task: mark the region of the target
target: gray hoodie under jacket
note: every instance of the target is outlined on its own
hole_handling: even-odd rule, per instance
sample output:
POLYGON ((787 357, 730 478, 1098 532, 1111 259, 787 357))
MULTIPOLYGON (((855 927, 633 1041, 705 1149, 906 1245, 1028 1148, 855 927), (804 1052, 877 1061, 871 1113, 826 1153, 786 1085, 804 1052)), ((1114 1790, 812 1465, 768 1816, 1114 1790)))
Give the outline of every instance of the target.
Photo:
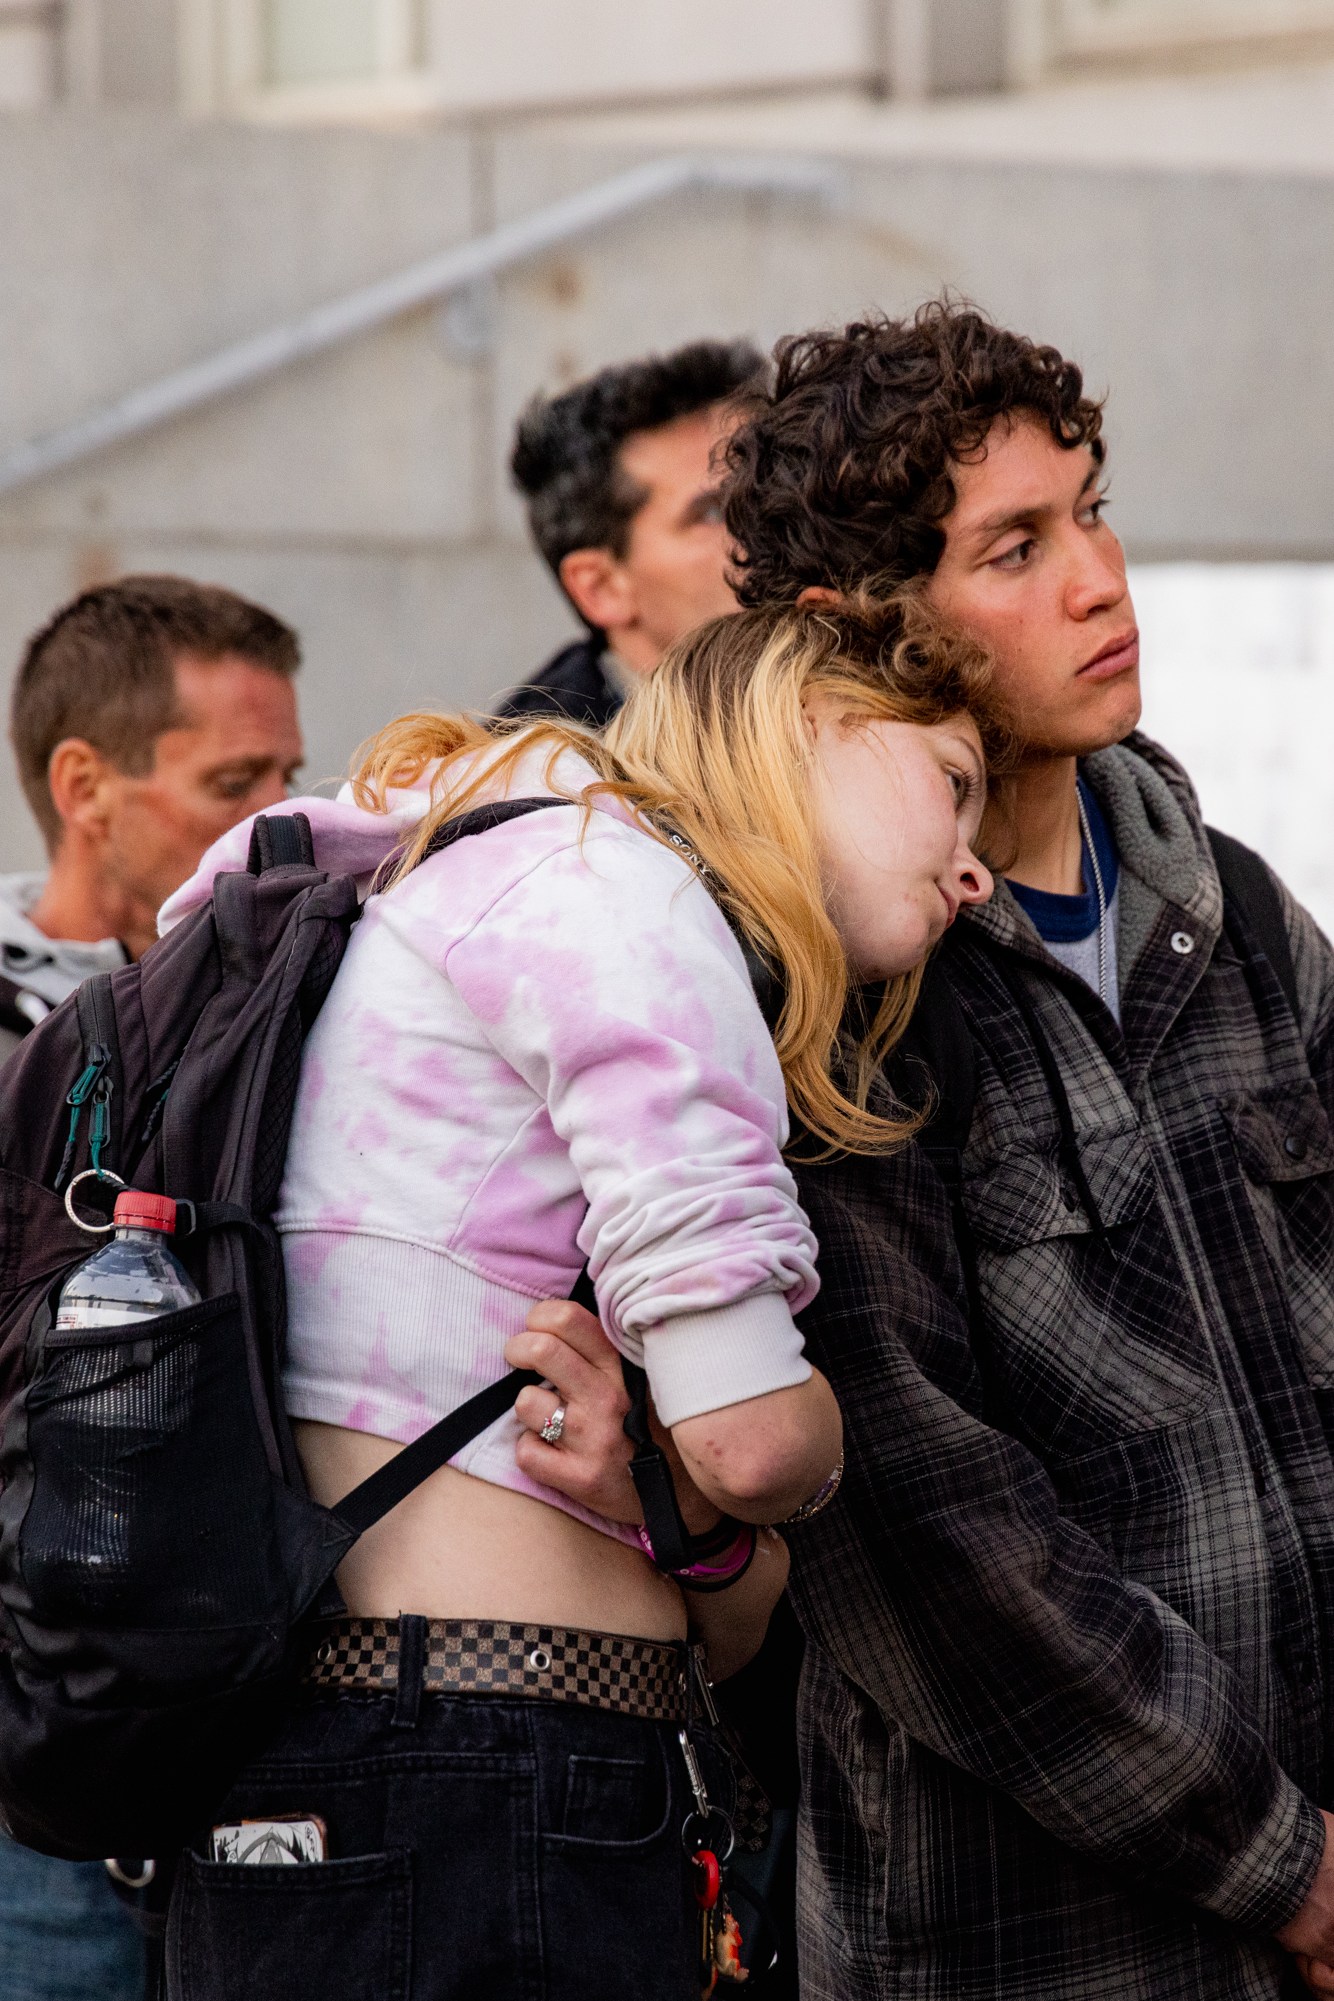
MULTIPOLYGON (((0 977, 13 989, 11 1010, 35 1023, 94 973, 114 970, 128 962, 124 945, 114 938, 94 942, 50 939, 32 923, 29 913, 41 893, 44 877, 38 873, 0 874, 0 977)), ((18 1047, 22 1037, 17 1028, 0 1025, 0 1064, 18 1047)))

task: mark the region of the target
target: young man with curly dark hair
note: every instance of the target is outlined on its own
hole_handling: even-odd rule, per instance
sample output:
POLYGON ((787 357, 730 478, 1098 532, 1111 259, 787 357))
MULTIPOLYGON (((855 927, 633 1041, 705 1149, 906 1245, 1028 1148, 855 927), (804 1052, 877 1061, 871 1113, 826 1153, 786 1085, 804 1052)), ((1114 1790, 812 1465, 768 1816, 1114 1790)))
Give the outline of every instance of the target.
POLYGON ((718 497, 717 451, 734 419, 735 399, 763 377, 763 358, 745 342, 699 341, 665 354, 609 367, 554 398, 535 397, 518 424, 511 460, 514 481, 525 497, 533 540, 588 632, 559 651, 533 678, 506 697, 499 710, 506 715, 553 713, 602 728, 640 677, 652 672, 667 647, 704 620, 736 609, 727 574, 728 547, 718 497))
POLYGON ((782 343, 772 389, 731 439, 725 503, 742 602, 780 602, 911 583, 990 648, 1019 749, 996 819, 1008 881, 953 928, 937 956, 897 1085, 927 1108, 921 1138, 887 1161, 847 1160, 802 1169, 802 1192, 821 1244, 822 1293, 804 1319, 808 1347, 839 1393, 849 1443, 839 1502, 792 1534, 794 1600, 808 1639, 802 1691, 802 1993, 823 2001, 1274 2001, 1297 1980, 1334 1994, 1334 1987, 1334 1332, 1334 953, 1311 919, 1253 855, 1205 831, 1190 780, 1168 753, 1139 734, 1139 642, 1121 547, 1104 514, 1102 417, 1071 361, 949 302, 782 343))
POLYGON ((1139 645, 1121 548, 1102 510, 1102 421, 1073 363, 960 305, 783 342, 772 388, 732 437, 725 503, 743 602, 782 602, 913 585, 991 649, 1018 753, 995 817, 1005 880, 945 936, 892 1084, 925 1114, 919 1138, 889 1158, 804 1161, 798 1183, 820 1243, 821 1294, 802 1317, 809 1352, 834 1385, 844 1416, 848 1468, 836 1502, 789 1534, 793 1601, 808 1640, 798 1705, 802 1787, 799 1906, 803 2001, 1275 2001, 1301 1987, 1334 1993, 1334 951, 1260 859, 1204 828, 1188 777, 1166 751, 1139 735, 1139 645))

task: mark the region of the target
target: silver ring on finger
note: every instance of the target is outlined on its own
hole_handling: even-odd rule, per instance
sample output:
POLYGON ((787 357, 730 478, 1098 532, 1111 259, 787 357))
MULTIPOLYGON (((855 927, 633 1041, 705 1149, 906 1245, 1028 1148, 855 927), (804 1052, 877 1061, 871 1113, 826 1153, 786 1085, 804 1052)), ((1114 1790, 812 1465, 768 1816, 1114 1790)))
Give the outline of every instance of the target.
POLYGON ((566 1420, 566 1407, 559 1404, 541 1428, 539 1435, 542 1440, 549 1445, 556 1446, 560 1444, 564 1432, 566 1420))

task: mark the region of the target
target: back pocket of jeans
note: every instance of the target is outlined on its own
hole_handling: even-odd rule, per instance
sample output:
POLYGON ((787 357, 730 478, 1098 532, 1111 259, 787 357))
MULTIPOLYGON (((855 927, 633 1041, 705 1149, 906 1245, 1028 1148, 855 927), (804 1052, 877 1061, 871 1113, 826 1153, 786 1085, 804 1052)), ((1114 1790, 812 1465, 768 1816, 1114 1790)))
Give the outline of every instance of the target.
POLYGON ((660 1832, 667 1806, 667 1785, 660 1752, 655 1744, 645 1758, 624 1758, 578 1753, 568 1755, 565 1795, 560 1835, 566 1839, 590 1843, 626 1846, 654 1840, 660 1832))
POLYGON ((214 1863, 188 1853, 183 1859, 168 1925, 169 1992, 175 2001, 332 2001, 408 2001, 411 1940, 411 1864, 406 1852, 391 1852, 308 1864, 252 1865, 214 1863))

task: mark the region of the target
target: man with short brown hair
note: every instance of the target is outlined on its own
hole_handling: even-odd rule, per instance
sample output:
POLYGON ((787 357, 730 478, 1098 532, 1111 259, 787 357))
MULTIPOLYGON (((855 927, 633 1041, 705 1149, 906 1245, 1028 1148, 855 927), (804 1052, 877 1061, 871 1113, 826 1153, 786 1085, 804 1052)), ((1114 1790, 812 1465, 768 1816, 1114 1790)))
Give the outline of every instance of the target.
MULTIPOLYGON (((11 737, 25 794, 52 856, 47 874, 0 876, 0 1062, 28 1030, 87 977, 139 957, 154 940, 157 909, 192 872, 211 841, 247 815, 281 800, 304 754, 292 682, 301 658, 296 634, 272 613, 222 588, 170 576, 132 576, 85 592, 57 612, 27 644, 11 697, 11 737)), ((0 1835, 0 1993, 52 2001, 95 1995, 98 2001, 143 2001, 145 1944, 100 1863, 67 1863, 27 1851, 0 1835)))
POLYGON ((25 794, 52 856, 46 876, 0 876, 0 1055, 87 975, 141 956, 155 937, 156 912, 214 839, 243 817, 280 800, 304 755, 292 682, 301 658, 296 634, 273 614, 225 589, 170 576, 131 576, 84 593, 62 609, 30 640, 18 670, 11 705, 11 736, 25 794))

